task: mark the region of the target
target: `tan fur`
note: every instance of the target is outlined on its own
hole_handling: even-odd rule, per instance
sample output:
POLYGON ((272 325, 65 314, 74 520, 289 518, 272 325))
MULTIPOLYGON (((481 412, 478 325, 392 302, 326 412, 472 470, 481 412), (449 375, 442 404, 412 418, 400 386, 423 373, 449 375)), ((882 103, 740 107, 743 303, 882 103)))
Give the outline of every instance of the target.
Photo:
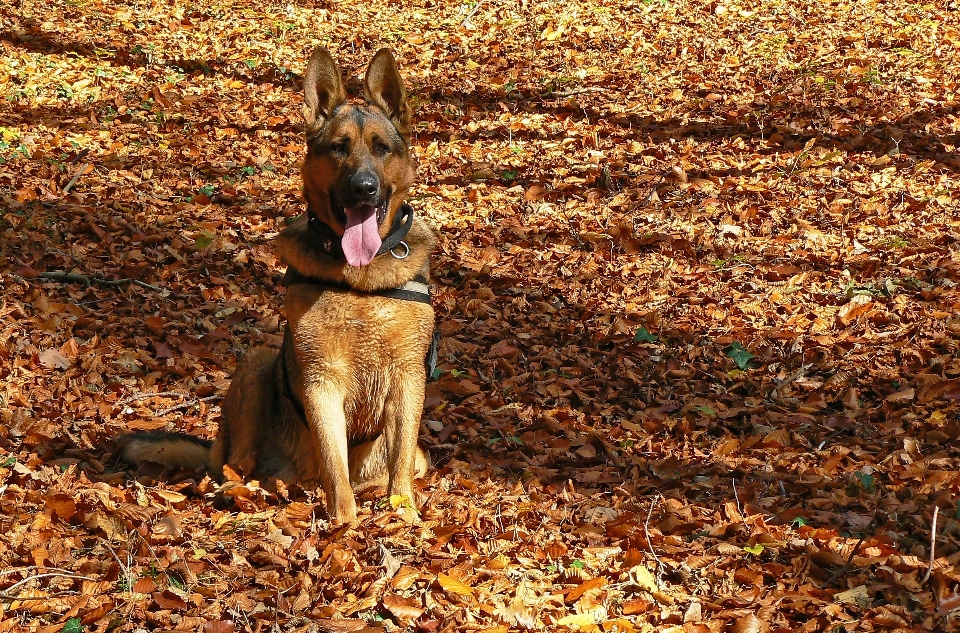
MULTIPOLYGON (((211 470, 218 475, 226 464, 256 477, 275 477, 307 486, 320 484, 326 494, 328 513, 335 522, 357 523, 355 492, 373 486, 387 486, 389 495, 402 495, 414 504, 413 479, 425 473, 429 462, 417 443, 426 380, 424 362, 432 337, 435 316, 429 304, 393 299, 367 293, 399 287, 419 274, 426 276, 436 239, 432 230, 418 217, 404 240, 411 253, 402 261, 386 252, 366 266, 354 267, 326 252, 304 216, 282 231, 276 244, 281 261, 306 276, 323 279, 349 288, 295 282, 286 291, 287 334, 283 350, 251 349, 242 361, 222 405, 222 424, 209 455, 211 470), (307 421, 302 420, 285 392, 284 372, 293 397, 304 405, 307 421)), ((364 105, 347 104, 338 68, 324 49, 316 50, 306 72, 304 113, 308 147, 303 166, 304 196, 315 215, 340 235, 344 228, 331 205, 339 181, 359 169, 373 170, 391 193, 379 234, 385 238, 413 180, 415 166, 409 148, 410 113, 402 83, 390 51, 379 51, 367 72, 364 105), (347 138, 350 154, 327 151, 328 143, 347 138), (391 142, 390 152, 384 156, 382 143, 391 142)))

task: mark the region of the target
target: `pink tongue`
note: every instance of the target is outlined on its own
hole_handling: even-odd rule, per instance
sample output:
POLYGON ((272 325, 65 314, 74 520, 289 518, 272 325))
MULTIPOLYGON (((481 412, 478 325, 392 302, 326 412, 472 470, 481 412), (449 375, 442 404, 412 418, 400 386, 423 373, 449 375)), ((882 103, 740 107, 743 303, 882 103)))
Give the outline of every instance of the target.
POLYGON ((382 243, 378 230, 377 215, 377 208, 369 205, 363 205, 356 208, 345 210, 347 221, 341 243, 344 254, 348 264, 355 267, 368 265, 376 255, 382 243))

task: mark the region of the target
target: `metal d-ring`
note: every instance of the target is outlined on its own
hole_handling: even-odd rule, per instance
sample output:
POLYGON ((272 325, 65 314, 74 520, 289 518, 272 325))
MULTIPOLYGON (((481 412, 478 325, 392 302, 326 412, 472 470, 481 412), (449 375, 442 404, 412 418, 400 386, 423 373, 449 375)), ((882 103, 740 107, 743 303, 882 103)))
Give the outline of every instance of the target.
POLYGON ((393 251, 396 247, 390 250, 391 255, 398 260, 402 260, 408 257, 410 253, 410 249, 408 245, 404 241, 400 241, 397 246, 402 246, 405 250, 403 254, 399 255, 393 251))

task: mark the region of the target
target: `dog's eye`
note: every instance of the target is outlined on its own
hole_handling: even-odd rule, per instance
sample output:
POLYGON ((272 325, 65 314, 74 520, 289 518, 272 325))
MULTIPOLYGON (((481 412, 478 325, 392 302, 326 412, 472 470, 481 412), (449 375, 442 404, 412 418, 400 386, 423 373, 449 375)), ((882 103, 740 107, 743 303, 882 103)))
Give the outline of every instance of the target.
POLYGON ((349 153, 349 145, 348 141, 344 139, 345 140, 334 141, 330 146, 330 150, 335 153, 344 155, 349 153))
POLYGON ((390 148, 388 144, 379 140, 375 140, 373 146, 375 153, 379 156, 385 156, 390 153, 390 148))

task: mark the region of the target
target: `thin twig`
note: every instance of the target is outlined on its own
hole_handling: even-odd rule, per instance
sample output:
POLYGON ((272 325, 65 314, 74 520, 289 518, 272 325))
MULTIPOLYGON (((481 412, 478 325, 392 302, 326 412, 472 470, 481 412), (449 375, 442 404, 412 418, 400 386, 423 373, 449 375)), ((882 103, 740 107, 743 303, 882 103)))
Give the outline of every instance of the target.
POLYGON ((739 514, 743 517, 743 511, 736 487, 736 481, 734 477, 732 480, 732 485, 739 514))
MULTIPOLYGON (((132 591, 134 586, 134 580, 128 565, 124 565, 110 545, 105 542, 103 543, 116 561, 124 574, 124 578, 126 581, 128 591, 132 591)), ((133 562, 129 560, 130 556, 128 550, 128 562, 133 562)))
POLYGON ((476 14, 483 4, 484 0, 480 0, 461 23, 458 28, 464 28, 468 24, 470 24, 470 19, 476 14))
POLYGON ((551 99, 565 98, 582 94, 595 93, 607 93, 609 89, 597 86, 587 86, 581 88, 573 89, 562 92, 553 92, 540 94, 542 98, 551 99))
POLYGON ((97 276, 84 275, 75 273, 70 273, 62 271, 48 271, 39 273, 36 277, 54 281, 70 283, 81 283, 89 286, 93 284, 110 287, 123 285, 130 283, 152 290, 159 292, 163 292, 162 288, 147 283, 136 279, 127 278, 112 280, 97 276))
POLYGON ((8 587, 2 592, 0 592, 0 600, 14 601, 19 600, 25 600, 46 599, 50 596, 36 597, 26 597, 22 598, 17 596, 12 595, 8 592, 18 587, 32 581, 47 577, 64 577, 95 582, 96 579, 71 573, 59 572, 46 572, 25 578, 8 587))
POLYGON ((569 216, 567 213, 565 208, 561 208, 561 211, 567 221, 569 231, 571 235, 577 242, 580 247, 585 247, 585 242, 581 238, 578 231, 575 229, 569 216))
POLYGON ((87 168, 89 167, 90 163, 83 163, 75 174, 62 190, 63 195, 67 194, 87 168))
POLYGON ((1 570, 0 571, 0 576, 26 572, 41 569, 48 570, 53 572, 72 573, 68 570, 56 567, 52 567, 32 565, 30 566, 17 567, 1 570))
POLYGON ((926 583, 929 579, 931 575, 935 558, 935 550, 937 530, 937 521, 939 510, 939 506, 935 506, 932 520, 931 531, 931 535, 930 556, 928 569, 922 580, 922 583, 926 583))
POLYGON ((858 552, 866 537, 861 536, 850 554, 844 566, 837 570, 825 581, 824 586, 829 585, 839 576, 848 572, 852 563, 853 559, 858 552))
POLYGON ((655 182, 648 193, 643 200, 639 203, 638 208, 644 207, 650 200, 655 192, 657 187, 665 180, 665 175, 662 173, 659 179, 656 183, 655 182))
POLYGON ((191 395, 187 393, 167 391, 168 392, 144 393, 136 394, 116 403, 115 406, 122 407, 133 402, 154 397, 172 397, 187 398, 191 395))
POLYGON ((222 398, 223 396, 217 394, 200 398, 193 398, 190 400, 155 413, 155 416, 160 417, 181 409, 185 409, 193 406, 199 403, 222 398))
POLYGON ((657 495, 650 507, 644 525, 644 533, 648 544, 648 548, 651 554, 657 563, 658 581, 659 582, 663 573, 664 565, 655 552, 649 532, 649 522, 650 522, 653 510, 656 506, 656 501, 663 499, 662 495, 659 491, 657 495))

